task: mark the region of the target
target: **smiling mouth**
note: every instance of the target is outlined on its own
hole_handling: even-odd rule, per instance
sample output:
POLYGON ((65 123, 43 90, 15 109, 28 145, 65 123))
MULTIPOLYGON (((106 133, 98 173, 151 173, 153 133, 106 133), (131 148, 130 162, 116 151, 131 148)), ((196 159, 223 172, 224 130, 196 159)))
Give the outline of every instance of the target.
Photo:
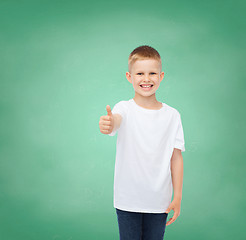
POLYGON ((140 85, 141 88, 145 89, 152 88, 154 86, 152 85, 140 85))

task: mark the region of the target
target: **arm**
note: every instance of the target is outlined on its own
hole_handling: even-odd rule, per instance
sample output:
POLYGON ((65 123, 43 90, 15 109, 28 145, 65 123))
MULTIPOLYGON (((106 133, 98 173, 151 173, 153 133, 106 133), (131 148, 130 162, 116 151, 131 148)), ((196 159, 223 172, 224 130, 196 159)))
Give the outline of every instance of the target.
POLYGON ((169 221, 167 221, 166 225, 169 225, 173 223, 177 218, 180 214, 181 204, 182 194, 183 174, 183 159, 182 154, 180 149, 174 148, 173 154, 171 160, 171 169, 172 181, 174 192, 174 196, 173 200, 166 211, 166 213, 168 213, 172 210, 174 210, 174 214, 172 218, 169 219, 169 221))
POLYGON ((172 181, 174 192, 174 199, 177 199, 181 201, 182 197, 182 193, 183 177, 183 159, 182 154, 180 149, 174 148, 173 154, 171 160, 171 169, 172 181))

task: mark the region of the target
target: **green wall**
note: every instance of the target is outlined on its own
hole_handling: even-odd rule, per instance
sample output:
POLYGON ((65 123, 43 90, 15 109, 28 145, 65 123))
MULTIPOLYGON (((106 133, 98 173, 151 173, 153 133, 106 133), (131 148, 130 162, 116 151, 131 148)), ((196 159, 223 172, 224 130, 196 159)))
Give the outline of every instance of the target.
POLYGON ((14 1, 0 0, 0 7, 0 240, 65 240, 94 239, 111 240, 119 239, 116 214, 113 205, 113 184, 116 143, 116 138, 101 134, 99 128, 99 117, 107 114, 106 105, 114 106, 119 100, 128 100, 134 96, 132 85, 126 80, 127 62, 130 52, 138 46, 146 44, 156 48, 162 57, 165 76, 156 94, 158 101, 162 101, 179 110, 181 114, 185 137, 183 197, 180 215, 177 220, 166 228, 165 239, 214 240, 244 239, 245 185, 245 92, 245 19, 246 3, 242 1, 129 1, 14 1))

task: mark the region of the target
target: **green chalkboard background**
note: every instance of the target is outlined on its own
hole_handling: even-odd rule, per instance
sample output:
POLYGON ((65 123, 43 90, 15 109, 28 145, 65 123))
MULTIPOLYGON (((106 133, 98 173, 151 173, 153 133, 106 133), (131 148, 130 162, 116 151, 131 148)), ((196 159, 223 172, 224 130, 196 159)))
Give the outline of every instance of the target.
POLYGON ((116 213, 113 204, 113 187, 116 144, 116 136, 112 137, 99 133, 99 117, 107 114, 106 105, 112 106, 121 100, 128 100, 134 96, 133 86, 125 78, 128 56, 133 49, 141 45, 149 45, 157 49, 161 55, 165 76, 156 94, 158 101, 162 101, 177 109, 181 114, 185 139, 183 196, 180 215, 177 220, 166 228, 165 239, 214 240, 245 239, 245 223, 244 214, 246 209, 245 174, 246 166, 245 151, 245 92, 246 88, 245 75, 245 19, 246 5, 245 1, 217 1, 213 0, 201 1, 148 1, 144 0, 138 1, 14 1, 0 0, 0 240, 7 240, 115 240, 119 239, 116 213))

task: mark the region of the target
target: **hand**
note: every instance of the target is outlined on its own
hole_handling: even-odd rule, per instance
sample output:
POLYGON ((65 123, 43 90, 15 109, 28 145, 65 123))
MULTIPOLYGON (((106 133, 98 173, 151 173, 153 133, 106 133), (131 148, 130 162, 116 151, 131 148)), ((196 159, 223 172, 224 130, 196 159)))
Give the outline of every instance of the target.
POLYGON ((181 199, 173 199, 173 200, 169 206, 166 211, 166 213, 169 213, 172 209, 174 210, 174 214, 172 218, 170 218, 168 222, 167 221, 166 226, 172 224, 177 218, 180 214, 181 204, 181 199))
POLYGON ((104 134, 109 134, 113 131, 114 125, 114 118, 109 105, 106 106, 107 112, 108 114, 104 116, 101 116, 100 119, 99 124, 100 132, 104 134))

